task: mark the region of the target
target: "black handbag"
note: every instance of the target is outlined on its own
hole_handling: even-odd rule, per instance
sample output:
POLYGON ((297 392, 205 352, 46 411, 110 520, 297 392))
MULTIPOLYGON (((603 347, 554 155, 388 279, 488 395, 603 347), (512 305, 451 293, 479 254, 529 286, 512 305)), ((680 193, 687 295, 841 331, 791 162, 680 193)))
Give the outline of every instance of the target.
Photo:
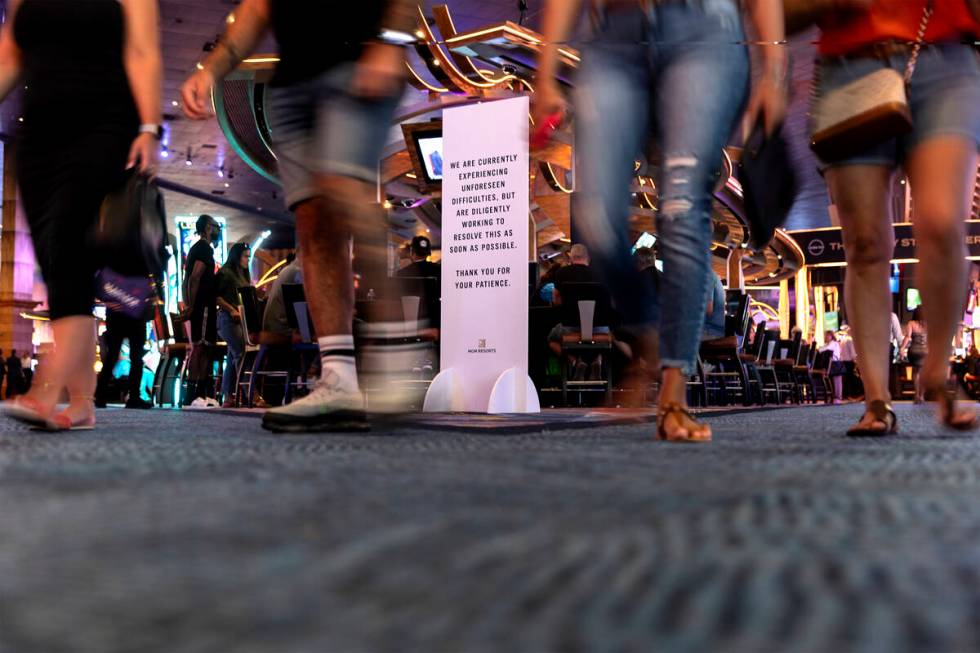
POLYGON ((105 266, 97 278, 97 297, 102 300, 112 309, 136 318, 151 314, 158 295, 157 288, 162 279, 169 253, 167 249, 166 216, 162 194, 154 181, 134 168, 127 171, 123 183, 104 198, 91 240, 105 266))
POLYGON ((780 129, 767 138, 762 123, 754 128, 746 143, 739 164, 738 177, 743 190, 745 214, 749 228, 749 244, 755 250, 761 250, 771 242, 777 229, 785 223, 796 196, 798 188, 798 181, 790 158, 788 145, 780 129))

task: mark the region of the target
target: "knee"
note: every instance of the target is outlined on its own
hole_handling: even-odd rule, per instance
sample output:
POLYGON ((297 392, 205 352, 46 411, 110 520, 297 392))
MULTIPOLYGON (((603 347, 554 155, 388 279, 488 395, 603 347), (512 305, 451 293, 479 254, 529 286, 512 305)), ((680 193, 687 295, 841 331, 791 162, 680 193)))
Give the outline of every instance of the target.
POLYGON ((894 246, 893 236, 889 233, 880 233, 870 230, 846 235, 844 245, 848 265, 868 267, 878 265, 887 265, 890 261, 894 246))
POLYGON ((922 208, 917 212, 914 229, 918 246, 937 249, 951 254, 958 249, 963 248, 963 213, 950 207, 942 208, 922 208))

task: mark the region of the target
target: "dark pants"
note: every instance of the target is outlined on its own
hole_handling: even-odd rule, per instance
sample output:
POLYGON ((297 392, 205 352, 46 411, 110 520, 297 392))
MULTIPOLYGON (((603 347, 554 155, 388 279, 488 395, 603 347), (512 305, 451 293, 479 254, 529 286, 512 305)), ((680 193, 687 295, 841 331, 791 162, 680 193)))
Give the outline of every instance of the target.
POLYGON ((23 373, 19 370, 12 374, 8 372, 7 377, 6 394, 6 398, 9 399, 24 392, 24 384, 23 373))
POLYGON ((129 401, 140 400, 143 370, 143 349, 146 338, 146 321, 134 319, 122 314, 109 311, 107 315, 106 322, 107 327, 104 335, 105 347, 102 351, 102 369, 99 374, 96 395, 98 399, 105 400, 112 378, 112 373, 120 354, 123 340, 129 339, 130 354, 129 401))

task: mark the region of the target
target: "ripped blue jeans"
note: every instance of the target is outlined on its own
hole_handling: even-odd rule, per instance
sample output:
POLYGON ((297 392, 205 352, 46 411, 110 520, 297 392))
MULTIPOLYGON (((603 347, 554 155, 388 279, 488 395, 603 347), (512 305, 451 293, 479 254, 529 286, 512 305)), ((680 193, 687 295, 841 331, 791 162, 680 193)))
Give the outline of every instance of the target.
POLYGON ((691 371, 694 367, 705 316, 709 284, 712 191, 722 164, 722 152, 745 106, 749 80, 749 61, 736 0, 673 0, 649 10, 620 8, 601 17, 594 38, 585 46, 574 92, 576 135, 576 195, 572 218, 577 234, 589 247, 594 265, 609 288, 625 325, 637 331, 656 327, 659 312, 661 366, 691 371), (659 254, 664 266, 658 303, 649 275, 638 272, 631 251, 629 221, 635 161, 644 162, 651 143, 662 153, 657 182, 659 193, 657 231, 659 254))

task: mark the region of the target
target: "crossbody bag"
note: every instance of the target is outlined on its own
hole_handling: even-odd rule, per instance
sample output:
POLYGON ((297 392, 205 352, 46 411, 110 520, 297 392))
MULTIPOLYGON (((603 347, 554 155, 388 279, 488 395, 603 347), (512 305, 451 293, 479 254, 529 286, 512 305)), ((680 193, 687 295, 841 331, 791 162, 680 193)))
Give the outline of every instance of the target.
POLYGON ((918 32, 904 74, 890 67, 873 72, 816 98, 812 110, 813 130, 810 148, 824 161, 842 160, 861 153, 876 145, 910 132, 913 125, 908 100, 907 89, 915 70, 933 8, 933 0, 927 0, 918 32))

